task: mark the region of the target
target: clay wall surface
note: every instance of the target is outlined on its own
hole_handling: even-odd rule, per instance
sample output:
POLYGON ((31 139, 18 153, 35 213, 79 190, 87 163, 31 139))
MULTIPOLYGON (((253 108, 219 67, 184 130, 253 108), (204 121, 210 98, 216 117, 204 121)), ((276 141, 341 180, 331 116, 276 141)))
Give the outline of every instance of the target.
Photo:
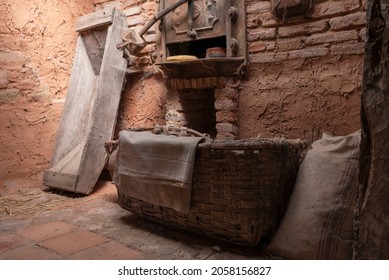
MULTIPOLYGON (((247 23, 249 59, 250 64, 246 75, 240 82, 238 96, 238 117, 230 126, 238 127, 237 138, 266 137, 275 137, 304 138, 310 141, 320 138, 323 131, 339 135, 344 135, 360 129, 359 115, 365 38, 365 0, 334 0, 314 1, 313 7, 306 15, 280 19, 275 18, 270 10, 270 1, 247 0, 247 23)), ((148 21, 155 8, 155 1, 142 1, 131 0, 123 2, 122 8, 128 17, 129 28, 138 28, 148 21)), ((149 44, 136 61, 144 70, 149 61, 154 50, 156 35, 153 28, 145 37, 149 44)), ((154 121, 152 115, 148 114, 147 124, 160 123, 164 108, 160 106, 161 113, 155 113, 158 108, 155 103, 150 111, 157 116, 154 121)), ((138 116, 122 112, 126 117, 122 124, 137 125, 138 116)), ((162 88, 160 79, 153 77, 146 84, 162 88)), ((163 103, 166 92, 162 91, 154 97, 163 103)), ((142 98, 134 89, 128 88, 127 96, 136 95, 142 98)), ((138 105, 148 109, 146 100, 137 100, 138 105)), ((223 94, 219 91, 218 95, 223 99, 223 94)), ((107 1, 101 1, 103 6, 107 1)))
POLYGON ((276 20, 270 12, 270 1, 247 1, 249 50, 250 54, 250 68, 239 95, 239 137, 244 138, 262 136, 279 136, 295 138, 301 137, 311 141, 318 139, 324 131, 340 136, 360 129, 359 115, 365 39, 365 1, 355 0, 329 1, 314 1, 313 9, 304 17, 289 18, 285 24, 282 19, 276 20))
POLYGON ((0 195, 17 187, 42 186, 42 172, 48 167, 51 157, 71 70, 76 41, 75 22, 78 17, 94 10, 93 4, 87 0, 76 1, 58 0, 32 0, 26 1, 0 0, 0 13, 2 17, 0 24, 0 164, 0 195))
MULTIPOLYGON (((239 81, 233 83, 236 90, 236 98, 218 88, 216 97, 237 100, 238 107, 232 126, 239 138, 275 136, 316 140, 325 132, 341 135, 358 130, 360 126, 359 115, 365 35, 365 0, 332 0, 316 1, 311 11, 305 16, 290 18, 285 22, 281 19, 276 19, 270 12, 270 1, 246 0, 248 37, 249 65, 246 75, 239 81)), ((80 16, 109 5, 116 5, 127 17, 129 28, 138 28, 154 15, 157 0, 125 0, 121 1, 93 0, 72 1, 56 0, 18 2, 10 0, 0 0, 0 10, 4 18, 0 23, 0 146, 0 187, 3 191, 17 184, 41 185, 42 173, 49 165, 69 79, 77 34, 74 29, 76 19, 80 16)), ((153 28, 144 36, 149 44, 137 58, 133 58, 131 62, 140 73, 128 75, 126 88, 122 96, 117 131, 129 127, 142 127, 166 123, 168 90, 159 71, 151 62, 151 56, 155 50, 156 32, 153 28)), ((230 119, 224 117, 226 128, 230 119)))

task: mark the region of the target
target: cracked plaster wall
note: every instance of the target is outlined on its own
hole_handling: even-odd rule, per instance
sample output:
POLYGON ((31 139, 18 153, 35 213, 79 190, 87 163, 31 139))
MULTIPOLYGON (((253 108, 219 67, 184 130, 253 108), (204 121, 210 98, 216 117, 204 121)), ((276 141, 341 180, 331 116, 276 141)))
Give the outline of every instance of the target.
POLYGON ((43 0, 16 1, 12 0, 0 0, 0 13, 2 17, 0 24, 0 164, 0 195, 21 187, 41 186, 43 169, 47 168, 50 161, 55 138, 70 75, 76 40, 75 21, 81 15, 91 12, 94 8, 91 1, 43 0))
MULTIPOLYGON (((315 1, 315 6, 307 16, 290 19, 285 23, 274 18, 270 11, 270 2, 266 0, 246 0, 249 56, 250 65, 247 74, 238 85, 237 101, 239 106, 236 120, 239 138, 280 136, 294 138, 305 138, 311 141, 318 139, 324 131, 340 135, 358 130, 360 126, 359 116, 365 36, 365 0, 327 0, 315 1)), ((68 84, 75 47, 76 33, 74 29, 76 19, 80 16, 112 4, 120 8, 126 16, 129 28, 136 28, 144 24, 154 14, 155 0, 124 0, 120 1, 98 0, 67 1, 63 0, 35 0, 20 2, 9 0, 0 0, 0 11, 3 16, 0 26, 0 146, 0 195, 16 186, 41 186, 43 172, 49 165, 68 84)), ((142 72, 130 77, 123 95, 118 120, 117 131, 132 126, 147 126, 165 123, 167 89, 161 76, 151 64, 150 57, 155 49, 156 32, 151 30, 144 36, 149 44, 133 63, 142 72)))

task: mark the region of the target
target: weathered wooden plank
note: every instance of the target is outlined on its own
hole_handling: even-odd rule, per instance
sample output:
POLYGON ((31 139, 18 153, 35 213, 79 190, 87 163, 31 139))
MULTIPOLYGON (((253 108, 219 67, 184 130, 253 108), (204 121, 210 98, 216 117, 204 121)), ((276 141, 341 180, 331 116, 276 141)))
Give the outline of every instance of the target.
POLYGON ((95 98, 95 93, 94 89, 97 78, 87 54, 83 38, 79 35, 77 42, 76 51, 73 63, 73 67, 68 89, 59 127, 57 132, 56 143, 51 163, 51 168, 56 165, 77 146, 81 143, 84 142, 90 128, 90 123, 93 101, 95 98))
POLYGON ((101 10, 95 12, 81 17, 77 20, 76 27, 76 32, 80 32, 99 27, 105 25, 111 24, 113 21, 113 16, 115 9, 114 7, 108 7, 108 8, 101 10))
POLYGON ((389 0, 369 0, 367 15, 368 21, 367 30, 368 40, 366 44, 361 115, 362 123, 362 144, 360 162, 360 188, 356 210, 356 239, 354 248, 354 259, 389 259, 389 253, 389 170, 389 121, 389 52, 389 0))
POLYGON ((113 24, 108 28, 107 41, 99 77, 96 84, 96 91, 97 99, 92 114, 93 124, 84 149, 81 161, 81 165, 83 169, 80 174, 79 183, 77 190, 79 192, 89 194, 97 181, 99 175, 106 164, 107 156, 104 146, 105 143, 112 139, 114 133, 123 83, 127 66, 127 60, 123 58, 123 53, 116 48, 117 42, 120 42, 122 35, 127 27, 125 19, 121 16, 119 10, 115 11, 113 24))
POLYGON ((126 19, 115 9, 111 26, 99 27, 79 34, 70 83, 57 136, 57 139, 50 168, 44 175, 44 182, 47 186, 85 194, 90 194, 100 174, 106 163, 107 156, 103 145, 112 138, 114 131, 121 93, 127 66, 127 61, 123 56, 122 51, 117 50, 116 45, 120 40, 126 26, 126 19), (64 178, 58 175, 63 174, 64 178))
POLYGON ((44 172, 43 181, 43 183, 47 186, 51 187, 55 187, 59 185, 63 186, 63 188, 70 191, 74 191, 76 188, 78 180, 78 175, 74 174, 67 174, 48 170, 44 172))

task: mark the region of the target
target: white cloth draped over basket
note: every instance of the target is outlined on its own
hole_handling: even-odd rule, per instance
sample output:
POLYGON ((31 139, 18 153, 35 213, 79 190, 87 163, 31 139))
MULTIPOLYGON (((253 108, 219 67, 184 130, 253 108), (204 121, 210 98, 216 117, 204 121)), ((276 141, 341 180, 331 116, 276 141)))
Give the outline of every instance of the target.
POLYGON ((190 208, 192 180, 197 145, 204 138, 200 137, 179 137, 171 135, 157 135, 150 132, 120 131, 119 136, 119 149, 117 161, 118 167, 117 172, 114 179, 115 183, 120 185, 123 192, 132 197, 137 198, 154 205, 171 208, 177 211, 185 214, 189 212, 190 208))

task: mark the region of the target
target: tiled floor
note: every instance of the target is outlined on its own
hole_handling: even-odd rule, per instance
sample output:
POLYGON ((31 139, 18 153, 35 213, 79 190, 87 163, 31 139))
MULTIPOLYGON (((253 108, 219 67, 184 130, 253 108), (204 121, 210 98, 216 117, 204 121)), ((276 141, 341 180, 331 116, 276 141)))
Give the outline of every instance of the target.
POLYGON ((108 182, 100 182, 100 185, 95 192, 88 196, 77 196, 49 190, 30 189, 22 190, 12 195, 0 197, 0 260, 39 259, 56 259, 95 260, 104 259, 108 260, 131 259, 254 259, 265 258, 258 248, 246 248, 207 239, 185 231, 180 231, 139 219, 129 212, 120 208, 117 202, 116 188, 108 182))
POLYGON ((142 254, 139 252, 126 246, 121 243, 98 234, 87 231, 82 231, 76 226, 63 222, 56 221, 26 228, 18 231, 14 234, 0 236, 0 259, 86 259, 90 260, 107 259, 113 260, 122 259, 142 259, 142 254))

